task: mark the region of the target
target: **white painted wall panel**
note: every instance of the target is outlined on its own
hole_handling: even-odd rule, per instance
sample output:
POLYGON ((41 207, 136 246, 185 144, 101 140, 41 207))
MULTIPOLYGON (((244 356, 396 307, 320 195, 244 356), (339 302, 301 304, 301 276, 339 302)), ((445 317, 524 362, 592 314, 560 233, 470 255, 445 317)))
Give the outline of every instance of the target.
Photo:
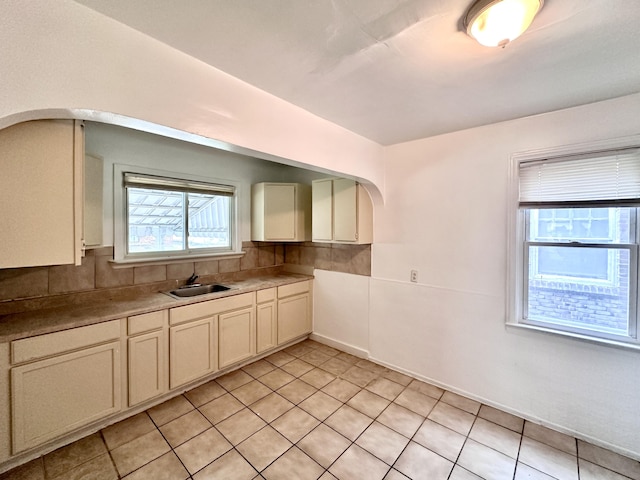
POLYGON ((315 269, 314 274, 314 320, 313 333, 321 337, 358 350, 362 355, 368 351, 369 333, 369 287, 370 277, 315 269))
POLYGON ((4 65, 0 88, 0 128, 22 121, 40 118, 68 118, 76 116, 177 135, 181 138, 234 150, 255 151, 265 158, 276 156, 295 165, 311 165, 321 169, 355 175, 380 186, 383 182, 382 148, 375 143, 256 88, 171 47, 70 0, 58 0, 54 9, 47 0, 30 1, 8 0, 4 3, 0 20, 0 64, 4 65))
POLYGON ((640 353, 549 334, 506 328, 508 184, 511 154, 518 152, 588 142, 638 134, 640 130, 640 94, 543 115, 468 130, 389 147, 386 151, 387 164, 385 205, 376 205, 375 238, 379 241, 373 246, 370 315, 370 356, 492 404, 640 458, 640 418, 637 414, 637 400, 640 396, 640 353), (419 285, 408 283, 411 268, 419 271, 419 285))

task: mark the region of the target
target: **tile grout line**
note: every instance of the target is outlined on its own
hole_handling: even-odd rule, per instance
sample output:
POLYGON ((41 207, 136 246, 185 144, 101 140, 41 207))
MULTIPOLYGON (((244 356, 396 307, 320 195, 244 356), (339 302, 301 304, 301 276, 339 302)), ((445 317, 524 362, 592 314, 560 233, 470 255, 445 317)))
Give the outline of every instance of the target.
MULTIPOLYGON (((118 479, 122 478, 121 477, 118 470, 114 460, 111 454, 111 450, 109 449, 105 438, 104 437, 103 430, 105 429, 101 429, 99 433, 105 447, 110 460, 113 466, 118 479)), ((46 471, 45 473, 45 479, 46 477, 46 471)), ((44 459, 44 455, 42 458, 44 459)), ((44 464, 43 467, 44 469, 44 464)))
MULTIPOLYGON (((192 409, 163 424, 164 426, 185 416, 193 412, 197 412, 205 418, 209 426, 204 430, 206 431, 212 428, 228 442, 228 439, 221 432, 218 428, 200 409, 202 407, 228 394, 233 400, 241 405, 241 409, 235 412, 218 422, 219 424, 225 421, 241 411, 246 410, 261 419, 265 424, 250 434, 236 445, 229 442, 230 448, 225 452, 209 462, 195 473, 191 474, 182 460, 176 452, 176 448, 181 446, 195 438, 204 432, 200 432, 190 437, 174 447, 169 442, 157 422, 149 415, 148 410, 145 412, 151 421, 152 425, 160 434, 163 439, 169 447, 169 451, 164 453, 140 466, 126 475, 130 475, 136 472, 162 457, 170 451, 173 455, 177 456, 180 463, 185 470, 190 479, 219 459, 230 452, 233 451, 249 464, 253 471, 258 472, 255 476, 260 476, 262 471, 264 471, 291 451, 292 447, 296 447, 307 457, 311 458, 314 464, 319 465, 323 472, 321 476, 331 468, 350 449, 355 445, 362 449, 366 453, 382 463, 386 468, 386 476, 392 470, 412 442, 440 457, 450 462, 451 460, 423 445, 415 440, 418 433, 428 420, 432 421, 443 428, 457 432, 439 422, 430 419, 429 416, 440 403, 456 409, 473 415, 473 420, 457 455, 452 468, 447 477, 452 479, 453 471, 457 466, 465 471, 469 471, 458 463, 465 446, 472 440, 482 446, 508 457, 510 456, 491 446, 470 437, 474 427, 478 424, 478 419, 480 418, 489 423, 520 434, 520 435, 512 480, 516 479, 520 460, 521 452, 524 441, 524 426, 526 426, 526 421, 524 422, 522 430, 518 432, 486 418, 479 416, 483 405, 481 402, 479 408, 474 415, 465 408, 461 408, 453 403, 449 403, 450 399, 445 400, 446 390, 437 398, 435 398, 422 392, 419 388, 408 388, 415 381, 421 382, 409 376, 410 382, 406 385, 387 378, 384 374, 394 371, 385 369, 380 370, 375 362, 370 362, 373 364, 357 365, 364 361, 360 359, 354 362, 342 360, 350 365, 344 372, 337 374, 323 368, 323 365, 338 357, 340 353, 327 354, 325 350, 319 350, 320 347, 313 348, 308 345, 303 345, 307 348, 297 348, 298 356, 284 351, 288 349, 280 350, 291 357, 288 361, 279 366, 272 363, 266 357, 257 361, 265 361, 274 368, 259 377, 255 377, 251 374, 243 370, 243 367, 236 371, 243 372, 249 379, 249 381, 232 389, 223 386, 223 384, 218 382, 219 378, 215 378, 210 380, 220 387, 222 394, 212 398, 198 407, 196 407, 194 402, 187 397, 188 392, 184 392, 174 398, 182 396, 192 408, 192 409), (393 405, 405 409, 413 414, 417 415, 422 419, 419 425, 410 437, 405 436, 394 428, 389 427, 384 424, 380 424, 407 439, 409 440, 396 457, 390 465, 376 454, 372 453, 368 449, 357 444, 358 440, 363 437, 368 430, 375 424, 387 409, 393 405), (290 443, 286 450, 275 458, 260 471, 239 451, 238 446, 245 442, 253 436, 264 430, 268 425, 290 443), (323 467, 317 461, 298 446, 298 444, 314 432, 321 424, 336 434, 349 440, 348 445, 327 468, 323 467), (296 408, 313 418, 313 419, 319 423, 295 442, 291 441, 272 425, 275 422, 296 408), (339 411, 346 406, 359 414, 367 417, 368 421, 364 429, 355 436, 353 440, 336 430, 325 422, 339 411), (322 420, 301 407, 299 405, 318 393, 322 393, 338 403, 338 407, 334 410, 322 420), (278 399, 287 402, 292 405, 285 411, 278 413, 276 417, 272 418, 268 422, 252 408, 272 394, 276 394, 278 399), (396 402, 403 394, 410 390, 435 401, 432 408, 428 411, 426 417, 412 409, 396 402), (348 403, 363 392, 374 396, 389 403, 384 408, 373 417, 348 403), (318 364, 306 362, 310 365, 311 369, 305 371, 297 376, 286 371, 282 367, 297 360, 304 362, 301 358, 316 351, 324 355, 328 358, 318 364), (268 389, 268 393, 257 399, 251 403, 246 404, 233 392, 254 381, 268 389), (312 393, 303 398, 296 403, 277 391, 283 389, 297 380, 312 389, 312 393), (357 389, 356 393, 342 400, 323 390, 337 380, 345 382, 350 385, 354 385, 357 389), (391 391, 392 399, 383 396, 372 390, 367 389, 371 384, 381 379, 385 379, 402 388, 395 396, 391 391), (272 372, 279 371, 293 377, 290 381, 274 388, 262 382, 260 379, 272 372), (359 384, 354 384, 353 381, 343 377, 346 372, 354 368, 358 367, 373 376, 370 380, 365 382, 363 386, 359 384), (307 380, 312 380, 320 386, 324 380, 316 381, 318 377, 310 377, 306 380, 302 378, 312 372, 316 372, 322 379, 322 374, 330 375, 332 379, 320 387, 309 383, 307 380)), ((576 453, 577 480, 581 479, 578 439, 574 437, 576 453)), ((109 455, 110 463, 115 469, 116 474, 118 478, 122 478, 119 473, 111 450, 107 446, 106 450, 109 455)), ((106 448, 106 439, 103 430, 97 432, 102 443, 106 448)), ((73 467, 74 468, 83 465, 99 457, 99 454, 73 467)), ((414 408, 419 409, 423 399, 416 397, 416 403, 414 408)), ((41 459, 42 468, 43 474, 49 478, 44 467, 44 461, 41 459)), ((617 474, 615 471, 597 464, 595 464, 599 467, 617 474)), ((542 444, 553 448, 556 448, 545 441, 540 440, 542 444)), ((336 390, 333 395, 340 395, 340 390, 336 390)), ((278 412, 279 407, 271 412, 278 412)), ((297 347, 297 344, 287 348, 297 347)), ((235 371, 228 373, 232 375, 235 371)), ((346 392, 351 391, 347 388, 346 392)), ((372 409, 375 412, 377 408, 372 409)), ((377 404, 376 400, 373 404, 377 404)), ((538 469, 532 469, 538 471, 538 469)))
MULTIPOLYGON (((182 461, 182 460, 177 454, 174 447, 170 443, 159 427, 149 414, 150 419, 154 424, 156 428, 161 435, 169 447, 171 452, 178 458, 178 460, 183 467, 187 473, 190 479, 192 478, 191 473, 186 466, 182 461)), ((186 401, 190 403, 194 409, 200 413, 196 406, 183 394, 179 394, 184 397, 186 401)), ((178 420, 177 419, 181 418, 192 411, 187 412, 183 414, 170 421, 178 420)), ((182 443, 185 443, 195 437, 195 436, 194 436, 182 443)), ((213 425, 207 417, 207 421, 212 424, 210 425, 213 427, 213 425)), ((152 462, 148 462, 145 466, 149 464, 152 462)), ((157 457, 159 458, 165 454, 157 457)), ((143 466, 139 467, 143 469, 143 466)), ((130 472, 129 475, 134 472, 130 472)), ((169 423, 168 421, 165 425, 169 423)), ((151 461, 155 461, 155 459, 151 461)))
POLYGON ((575 445, 576 449, 576 461, 577 475, 577 479, 580 480, 580 460, 578 448, 578 442, 577 438, 574 438, 575 445))
POLYGON ((518 447, 518 452, 516 456, 516 462, 513 476, 513 480, 516 480, 516 477, 518 469, 519 459, 524 438, 524 421, 523 424, 522 432, 520 435, 520 439, 518 447))
MULTIPOLYGON (((477 473, 468 470, 458 463, 463 450, 467 443, 470 438, 471 431, 477 420, 478 416, 476 415, 468 432, 457 456, 448 478, 450 478, 456 466, 459 466, 465 470, 481 478, 477 473)), ((515 467, 514 470, 515 473, 515 467)), ((478 412, 479 414, 479 409, 478 412)), ((449 427, 444 427, 447 428, 449 427)))

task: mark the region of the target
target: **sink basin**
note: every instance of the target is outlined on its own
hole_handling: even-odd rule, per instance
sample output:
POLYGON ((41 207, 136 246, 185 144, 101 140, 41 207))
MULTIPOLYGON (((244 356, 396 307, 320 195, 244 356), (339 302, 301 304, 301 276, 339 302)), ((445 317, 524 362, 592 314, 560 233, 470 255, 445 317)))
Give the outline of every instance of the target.
POLYGON ((211 284, 207 285, 201 285, 187 286, 168 292, 173 297, 183 298, 196 296, 213 293, 226 291, 231 289, 231 287, 219 284, 211 284))

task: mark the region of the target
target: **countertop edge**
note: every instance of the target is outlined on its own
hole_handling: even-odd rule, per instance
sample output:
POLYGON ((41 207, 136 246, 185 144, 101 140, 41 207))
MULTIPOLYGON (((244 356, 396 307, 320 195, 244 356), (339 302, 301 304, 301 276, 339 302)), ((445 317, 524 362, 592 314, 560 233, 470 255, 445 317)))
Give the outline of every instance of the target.
POLYGON ((161 292, 147 294, 125 299, 108 299, 90 306, 59 307, 11 314, 0 317, 0 343, 6 343, 16 340, 125 318, 131 316, 219 299, 313 279, 312 275, 291 273, 274 276, 257 277, 235 282, 225 282, 225 285, 232 286, 231 290, 202 295, 196 297, 177 299, 161 292))

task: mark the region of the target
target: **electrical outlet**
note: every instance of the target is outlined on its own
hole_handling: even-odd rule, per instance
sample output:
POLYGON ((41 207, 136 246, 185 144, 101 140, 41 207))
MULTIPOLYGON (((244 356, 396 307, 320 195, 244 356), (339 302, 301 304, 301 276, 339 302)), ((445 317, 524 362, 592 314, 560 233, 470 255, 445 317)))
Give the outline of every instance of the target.
POLYGON ((416 270, 411 270, 410 277, 410 281, 416 283, 417 283, 418 279, 418 271, 416 270))

